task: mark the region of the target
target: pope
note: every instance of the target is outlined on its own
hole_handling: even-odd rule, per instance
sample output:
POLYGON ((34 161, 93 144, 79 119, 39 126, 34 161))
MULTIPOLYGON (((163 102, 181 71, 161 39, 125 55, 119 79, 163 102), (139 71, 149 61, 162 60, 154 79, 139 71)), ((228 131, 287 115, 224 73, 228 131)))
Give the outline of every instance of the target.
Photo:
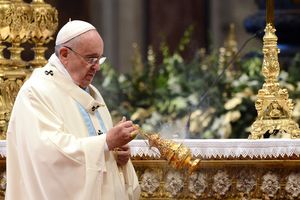
POLYGON ((139 198, 140 189, 137 177, 130 159, 130 149, 128 144, 136 134, 137 129, 132 122, 124 118, 117 124, 113 126, 110 114, 100 93, 91 83, 105 58, 103 58, 104 44, 102 39, 95 27, 86 21, 75 20, 67 23, 59 30, 55 43, 55 52, 43 68, 35 69, 30 77, 21 88, 17 96, 12 112, 7 133, 7 181, 6 200, 101 200, 130 200, 139 198))

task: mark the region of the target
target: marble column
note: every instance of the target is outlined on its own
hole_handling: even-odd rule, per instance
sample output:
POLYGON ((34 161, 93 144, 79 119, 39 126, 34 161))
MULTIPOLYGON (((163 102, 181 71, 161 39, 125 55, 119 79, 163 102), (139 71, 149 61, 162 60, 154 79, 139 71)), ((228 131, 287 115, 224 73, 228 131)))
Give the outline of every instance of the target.
POLYGON ((105 43, 105 49, 104 53, 108 58, 109 62, 120 71, 128 71, 131 66, 131 60, 133 53, 132 44, 137 43, 141 49, 145 49, 144 34, 144 0, 128 0, 124 1, 116 0, 90 0, 90 19, 92 23, 96 26, 103 38, 105 43))

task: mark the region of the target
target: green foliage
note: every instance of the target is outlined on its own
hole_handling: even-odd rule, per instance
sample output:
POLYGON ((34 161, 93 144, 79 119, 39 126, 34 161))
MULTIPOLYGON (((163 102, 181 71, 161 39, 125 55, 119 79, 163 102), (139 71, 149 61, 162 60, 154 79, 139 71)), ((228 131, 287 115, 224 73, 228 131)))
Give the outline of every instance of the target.
MULTIPOLYGON (((249 128, 254 121, 257 114, 254 105, 257 92, 262 86, 264 79, 261 74, 262 58, 257 56, 249 58, 242 59, 233 64, 232 68, 227 70, 215 84, 213 84, 222 71, 224 66, 219 63, 219 54, 216 52, 206 54, 199 50, 195 55, 193 59, 189 61, 184 60, 180 54, 186 47, 188 41, 190 28, 179 46, 178 50, 171 54, 166 44, 161 44, 161 49, 163 57, 161 64, 156 64, 155 54, 149 50, 147 62, 143 63, 140 61, 134 62, 133 70, 127 74, 117 73, 109 64, 102 67, 102 78, 98 84, 101 84, 100 90, 113 114, 114 119, 118 120, 123 116, 133 120, 146 130, 161 131, 168 124, 179 127, 177 129, 184 133, 188 119, 190 119, 188 136, 192 138, 247 138, 249 134, 249 128)), ((286 72, 282 71, 279 78, 283 87, 288 87, 291 97, 295 98, 299 97, 299 91, 298 87, 300 79, 297 75, 297 71, 300 64, 300 56, 297 55, 289 68, 289 77, 286 72)), ((180 132, 177 137, 185 137, 180 132)))

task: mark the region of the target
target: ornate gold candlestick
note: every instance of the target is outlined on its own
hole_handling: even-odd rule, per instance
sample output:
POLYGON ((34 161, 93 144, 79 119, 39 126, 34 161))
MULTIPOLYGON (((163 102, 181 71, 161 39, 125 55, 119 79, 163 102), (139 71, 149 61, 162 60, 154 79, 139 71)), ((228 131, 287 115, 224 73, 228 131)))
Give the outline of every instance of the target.
POLYGON ((192 155, 190 149, 182 144, 177 143, 174 141, 169 139, 165 139, 161 138, 159 134, 155 133, 148 133, 140 129, 139 128, 139 133, 146 139, 148 140, 150 148, 151 147, 156 147, 159 151, 161 155, 161 159, 162 158, 168 161, 168 162, 173 168, 177 169, 181 169, 186 168, 188 169, 190 173, 194 171, 199 167, 200 159, 192 159, 192 155))
POLYGON ((32 20, 32 11, 29 4, 25 3, 21 0, 12 0, 10 8, 8 12, 9 27, 10 29, 9 37, 5 40, 13 45, 7 49, 9 49, 11 54, 10 58, 12 66, 11 67, 15 69, 20 68, 24 68, 27 64, 27 62, 23 61, 21 58, 21 53, 24 49, 25 48, 21 47, 21 44, 26 42, 29 38, 30 30, 30 24, 32 20))
POLYGON ((1 68, 7 67, 8 63, 9 63, 8 59, 5 59, 3 55, 3 51, 6 47, 3 43, 3 41, 7 40, 7 37, 8 39, 10 33, 10 29, 9 27, 10 21, 8 18, 10 12, 11 2, 6 0, 0 0, 0 41, 0 62, 1 68))
POLYGON ((21 59, 21 53, 24 48, 20 45, 28 40, 30 30, 29 25, 31 22, 31 9, 29 5, 25 3, 21 0, 14 0, 10 1, 0 0, 0 13, 1 17, 0 30, 1 39, 0 54, 0 102, 0 139, 5 139, 5 135, 11 111, 16 95, 20 88, 26 75, 25 68, 27 62, 21 59), (11 43, 11 47, 8 48, 10 52, 10 59, 6 59, 3 54, 3 50, 7 47, 2 42, 11 43))
POLYGON ((44 53, 47 48, 43 46, 51 40, 53 35, 56 30, 58 23, 57 14, 57 10, 44 2, 43 0, 33 0, 31 4, 25 3, 21 0, 0 0, 0 139, 5 139, 6 130, 12 107, 16 96, 25 79, 31 74, 31 70, 27 68, 30 64, 34 67, 42 66, 46 61, 44 55, 44 53), (21 54, 23 50, 22 44, 23 44, 29 41, 35 44, 33 50, 35 53, 35 57, 33 61, 26 61, 21 58, 21 54), (7 49, 10 51, 10 57, 8 60, 3 54, 3 50, 8 47, 6 45, 11 46, 7 49))
POLYGON ((289 134, 291 138, 300 138, 300 132, 298 124, 294 121, 292 119, 293 104, 291 99, 289 97, 287 89, 281 89, 278 82, 277 78, 279 74, 280 69, 278 60, 278 56, 279 50, 277 47, 277 37, 275 34, 275 28, 273 28, 272 24, 267 24, 265 30, 265 34, 263 38, 264 43, 263 50, 264 58, 263 60, 262 73, 265 78, 265 83, 263 84, 263 88, 258 91, 257 101, 256 99, 255 105, 257 112, 257 117, 256 121, 252 124, 251 129, 251 134, 249 137, 252 139, 256 139, 263 138, 263 135, 268 132, 270 134, 285 133, 289 134))
POLYGON ((30 62, 33 67, 40 67, 44 66, 47 62, 44 55, 47 49, 48 48, 43 46, 53 39, 52 36, 55 32, 57 28, 58 24, 58 15, 57 10, 50 5, 45 3, 43 0, 33 0, 31 4, 33 21, 31 25, 30 43, 31 42, 35 43, 35 47, 32 48, 35 54, 34 60, 30 62))

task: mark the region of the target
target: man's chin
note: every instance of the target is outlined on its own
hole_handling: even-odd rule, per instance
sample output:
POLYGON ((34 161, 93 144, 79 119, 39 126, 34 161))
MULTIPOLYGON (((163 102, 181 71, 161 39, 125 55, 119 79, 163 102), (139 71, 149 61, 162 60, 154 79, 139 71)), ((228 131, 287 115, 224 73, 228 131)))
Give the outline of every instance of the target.
POLYGON ((88 82, 90 84, 92 81, 94 77, 94 75, 87 75, 85 78, 85 82, 88 82))
POLYGON ((89 84, 91 84, 92 80, 88 81, 87 80, 82 83, 80 85, 81 88, 84 88, 88 87, 89 84))

